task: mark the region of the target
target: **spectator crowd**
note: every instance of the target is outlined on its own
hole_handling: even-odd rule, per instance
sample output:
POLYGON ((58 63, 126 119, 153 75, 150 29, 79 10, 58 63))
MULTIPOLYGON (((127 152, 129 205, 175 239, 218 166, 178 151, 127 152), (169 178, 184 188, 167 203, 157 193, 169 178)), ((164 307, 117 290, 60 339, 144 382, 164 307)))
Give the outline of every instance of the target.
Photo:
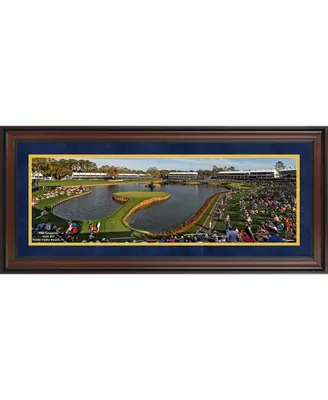
POLYGON ((42 192, 41 193, 37 193, 36 195, 32 197, 32 208, 36 208, 38 204, 41 200, 49 199, 61 196, 65 196, 70 197, 80 195, 85 193, 86 192, 90 191, 90 189, 86 188, 83 186, 77 186, 67 187, 59 186, 55 188, 51 188, 47 189, 47 188, 43 186, 42 188, 42 192))

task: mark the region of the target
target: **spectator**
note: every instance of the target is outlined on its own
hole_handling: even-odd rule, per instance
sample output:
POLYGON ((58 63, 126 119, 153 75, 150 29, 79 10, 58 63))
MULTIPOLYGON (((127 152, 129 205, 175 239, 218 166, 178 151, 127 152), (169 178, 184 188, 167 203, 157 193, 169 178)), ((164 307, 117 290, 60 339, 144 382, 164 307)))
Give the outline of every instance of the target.
POLYGON ((238 240, 238 236, 234 229, 230 226, 227 233, 227 241, 230 242, 237 242, 238 240))
POLYGON ((270 236, 267 241, 270 242, 283 242, 283 239, 279 236, 278 235, 276 229, 272 228, 269 230, 270 236))

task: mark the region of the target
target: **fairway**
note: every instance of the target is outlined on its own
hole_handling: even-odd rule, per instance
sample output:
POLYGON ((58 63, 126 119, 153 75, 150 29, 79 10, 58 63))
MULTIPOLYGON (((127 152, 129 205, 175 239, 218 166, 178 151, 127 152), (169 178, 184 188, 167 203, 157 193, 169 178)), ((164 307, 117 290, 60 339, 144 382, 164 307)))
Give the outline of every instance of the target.
POLYGON ((249 183, 239 182, 222 182, 221 184, 225 186, 230 189, 237 190, 250 189, 254 187, 254 185, 249 183))

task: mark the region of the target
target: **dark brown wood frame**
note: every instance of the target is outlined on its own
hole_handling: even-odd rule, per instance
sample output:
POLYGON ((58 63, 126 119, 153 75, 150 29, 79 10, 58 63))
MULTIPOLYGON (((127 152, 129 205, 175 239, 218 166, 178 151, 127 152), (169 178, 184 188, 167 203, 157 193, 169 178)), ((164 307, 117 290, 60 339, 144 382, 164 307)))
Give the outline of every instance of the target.
POLYGON ((328 175, 328 158, 327 153, 328 127, 1 127, 0 132, 0 160, 1 164, 0 187, 0 230, 7 233, 0 238, 0 272, 8 273, 31 272, 122 272, 157 272, 195 272, 199 273, 216 272, 327 272, 328 259, 327 253, 328 225, 327 221, 328 175), (180 142, 185 141, 193 142, 224 141, 237 141, 250 142, 254 141, 309 142, 313 144, 314 173, 313 188, 314 203, 313 224, 314 228, 313 241, 313 257, 281 258, 214 258, 168 258, 156 259, 144 257, 133 260, 126 258, 101 258, 94 260, 61 258, 57 259, 16 257, 15 244, 15 181, 15 152, 17 141, 51 141, 64 139, 71 141, 97 140, 158 141, 180 142))

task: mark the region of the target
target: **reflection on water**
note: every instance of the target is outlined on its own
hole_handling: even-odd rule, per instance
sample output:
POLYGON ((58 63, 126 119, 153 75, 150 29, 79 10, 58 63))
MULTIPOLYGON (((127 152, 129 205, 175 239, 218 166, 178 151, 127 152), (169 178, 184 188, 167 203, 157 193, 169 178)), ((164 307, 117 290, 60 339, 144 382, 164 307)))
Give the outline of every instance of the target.
MULTIPOLYGON (((206 185, 167 185, 156 189, 153 191, 164 191, 170 193, 171 197, 167 200, 163 202, 146 209, 139 211, 131 216, 128 221, 131 226, 135 228, 152 232, 160 232, 185 221, 202 206, 206 199, 216 193, 225 191, 226 189, 218 186, 206 185)), ((93 219, 99 219, 107 216, 121 206, 112 199, 112 194, 119 191, 141 190, 145 190, 144 184, 121 184, 123 185, 103 186, 96 186, 92 187, 92 193, 79 197, 63 203, 54 208, 54 214, 65 219, 70 219, 78 221, 93 219)))

